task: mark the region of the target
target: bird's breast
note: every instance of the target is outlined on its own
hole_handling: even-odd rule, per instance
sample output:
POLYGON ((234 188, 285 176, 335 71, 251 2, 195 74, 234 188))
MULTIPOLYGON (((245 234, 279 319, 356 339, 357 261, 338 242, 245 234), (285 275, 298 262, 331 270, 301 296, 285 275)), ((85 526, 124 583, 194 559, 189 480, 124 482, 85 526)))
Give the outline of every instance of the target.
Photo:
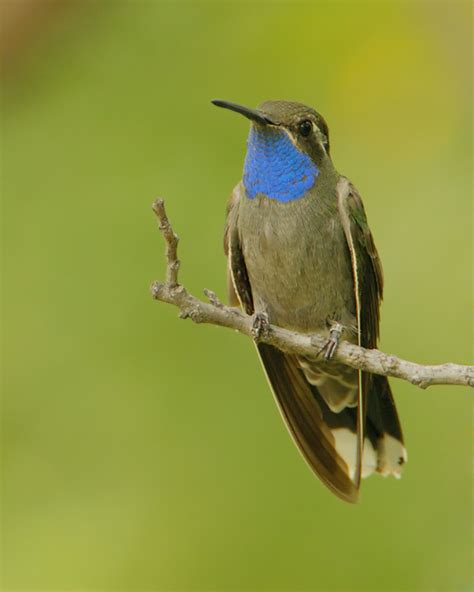
POLYGON ((354 290, 350 258, 346 241, 336 208, 318 201, 313 195, 288 204, 281 204, 260 196, 253 200, 242 199, 239 210, 239 232, 256 310, 268 312, 271 322, 295 330, 306 332, 325 329, 328 317, 349 325, 354 324, 355 314, 354 290))

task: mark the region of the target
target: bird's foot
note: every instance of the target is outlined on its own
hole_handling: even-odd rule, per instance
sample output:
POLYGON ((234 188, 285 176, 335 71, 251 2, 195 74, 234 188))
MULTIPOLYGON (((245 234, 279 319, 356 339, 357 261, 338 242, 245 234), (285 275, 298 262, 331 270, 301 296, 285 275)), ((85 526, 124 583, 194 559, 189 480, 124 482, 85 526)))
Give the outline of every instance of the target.
POLYGON ((319 354, 323 353, 326 361, 331 360, 337 348, 341 336, 344 328, 342 324, 336 322, 331 324, 330 328, 329 337, 325 345, 321 349, 318 353, 319 354))
POLYGON ((252 327, 252 335, 255 341, 259 340, 264 336, 268 335, 270 329, 270 325, 267 313, 263 312, 259 312, 254 315, 252 327))

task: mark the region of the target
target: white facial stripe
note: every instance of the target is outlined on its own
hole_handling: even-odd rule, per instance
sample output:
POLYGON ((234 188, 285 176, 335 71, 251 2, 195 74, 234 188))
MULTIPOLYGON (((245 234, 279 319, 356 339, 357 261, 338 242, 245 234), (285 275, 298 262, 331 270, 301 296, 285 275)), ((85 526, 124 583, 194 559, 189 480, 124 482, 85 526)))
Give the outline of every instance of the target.
MULTIPOLYGON (((327 138, 319 129, 316 125, 315 122, 311 121, 313 132, 319 131, 321 135, 321 141, 319 142, 324 151, 326 152, 326 146, 325 141, 327 144, 327 138)), ((293 144, 293 145, 299 149, 300 149, 298 145, 296 137, 294 136, 293 135, 291 131, 285 127, 281 126, 281 130, 282 128, 287 134, 290 140, 293 144)))
POLYGON ((288 136, 290 140, 297 149, 300 150, 299 146, 298 146, 296 138, 293 135, 290 131, 290 130, 285 127, 282 126, 281 128, 288 136))

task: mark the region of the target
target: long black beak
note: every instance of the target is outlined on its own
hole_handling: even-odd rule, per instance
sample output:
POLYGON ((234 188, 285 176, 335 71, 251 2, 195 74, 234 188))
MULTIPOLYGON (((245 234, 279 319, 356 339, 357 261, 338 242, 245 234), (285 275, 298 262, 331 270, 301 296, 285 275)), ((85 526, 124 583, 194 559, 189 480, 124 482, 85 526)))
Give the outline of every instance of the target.
POLYGON ((227 109, 234 111, 243 115, 249 119, 263 125, 271 124, 272 125, 277 125, 277 123, 273 121, 268 117, 257 110, 249 108, 230 102, 217 99, 210 101, 215 105, 227 109))

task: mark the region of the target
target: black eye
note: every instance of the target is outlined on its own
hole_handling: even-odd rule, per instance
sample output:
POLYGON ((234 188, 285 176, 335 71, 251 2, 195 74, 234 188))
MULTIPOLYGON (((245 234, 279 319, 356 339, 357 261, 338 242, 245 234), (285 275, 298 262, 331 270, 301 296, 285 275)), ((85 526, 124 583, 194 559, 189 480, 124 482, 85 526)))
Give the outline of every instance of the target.
POLYGON ((312 123, 308 120, 303 120, 305 121, 300 122, 298 127, 299 131, 299 133, 304 137, 308 137, 312 130, 312 123))

